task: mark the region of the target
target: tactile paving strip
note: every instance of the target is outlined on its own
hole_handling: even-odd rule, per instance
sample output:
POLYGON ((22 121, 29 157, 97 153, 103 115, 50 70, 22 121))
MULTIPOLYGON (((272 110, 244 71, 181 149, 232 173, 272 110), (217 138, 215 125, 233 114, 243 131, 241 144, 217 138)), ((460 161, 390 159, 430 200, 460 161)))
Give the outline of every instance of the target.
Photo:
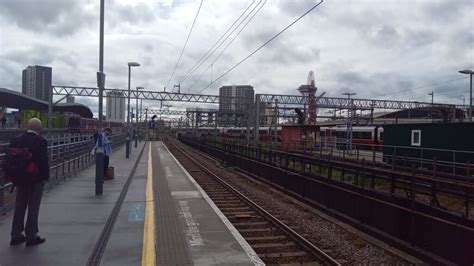
POLYGON ((157 265, 193 265, 192 259, 188 247, 185 236, 180 225, 177 209, 174 202, 160 161, 159 160, 159 154, 157 148, 157 141, 152 144, 153 172, 153 187, 155 203, 156 227, 156 261, 157 265))

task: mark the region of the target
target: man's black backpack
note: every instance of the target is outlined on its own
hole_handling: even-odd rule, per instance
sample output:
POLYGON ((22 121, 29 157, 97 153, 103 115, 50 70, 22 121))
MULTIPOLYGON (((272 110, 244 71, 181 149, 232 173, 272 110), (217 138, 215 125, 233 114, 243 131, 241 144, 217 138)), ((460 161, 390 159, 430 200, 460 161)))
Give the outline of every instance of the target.
POLYGON ((17 185, 27 185, 33 183, 37 180, 38 176, 39 168, 37 164, 32 159, 32 153, 26 148, 12 147, 7 149, 4 161, 2 165, 6 180, 11 182, 17 185))

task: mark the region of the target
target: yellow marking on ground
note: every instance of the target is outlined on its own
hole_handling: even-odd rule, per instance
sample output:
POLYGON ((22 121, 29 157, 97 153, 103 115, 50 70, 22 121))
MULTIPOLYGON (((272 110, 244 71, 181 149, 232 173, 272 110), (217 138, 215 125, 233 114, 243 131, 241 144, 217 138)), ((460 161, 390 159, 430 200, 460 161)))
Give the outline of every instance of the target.
POLYGON ((142 266, 156 265, 155 231, 155 223, 154 204, 153 187, 152 152, 152 143, 149 144, 148 159, 148 167, 146 189, 146 202, 144 230, 143 242, 142 261, 142 266))

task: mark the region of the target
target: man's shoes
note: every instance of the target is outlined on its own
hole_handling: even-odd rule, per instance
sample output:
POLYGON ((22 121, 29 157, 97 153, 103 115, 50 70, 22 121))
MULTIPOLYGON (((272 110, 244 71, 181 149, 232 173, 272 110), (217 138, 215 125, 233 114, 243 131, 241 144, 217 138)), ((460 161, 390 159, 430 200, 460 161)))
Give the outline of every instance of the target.
POLYGON ((27 240, 25 246, 30 247, 28 246, 33 246, 44 243, 47 240, 44 238, 39 237, 41 236, 35 236, 37 237, 31 240, 27 240))
POLYGON ((10 246, 15 246, 21 244, 26 241, 26 237, 23 235, 19 236, 21 237, 16 238, 12 238, 10 242, 10 246))

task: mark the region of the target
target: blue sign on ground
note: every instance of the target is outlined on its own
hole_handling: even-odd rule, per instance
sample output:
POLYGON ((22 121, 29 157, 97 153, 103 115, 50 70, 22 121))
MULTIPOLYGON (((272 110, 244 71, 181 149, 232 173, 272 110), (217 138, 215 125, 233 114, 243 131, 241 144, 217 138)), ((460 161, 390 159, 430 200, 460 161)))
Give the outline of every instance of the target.
POLYGON ((129 206, 128 219, 129 222, 143 222, 145 217, 145 205, 144 203, 140 203, 138 204, 133 204, 129 206))

